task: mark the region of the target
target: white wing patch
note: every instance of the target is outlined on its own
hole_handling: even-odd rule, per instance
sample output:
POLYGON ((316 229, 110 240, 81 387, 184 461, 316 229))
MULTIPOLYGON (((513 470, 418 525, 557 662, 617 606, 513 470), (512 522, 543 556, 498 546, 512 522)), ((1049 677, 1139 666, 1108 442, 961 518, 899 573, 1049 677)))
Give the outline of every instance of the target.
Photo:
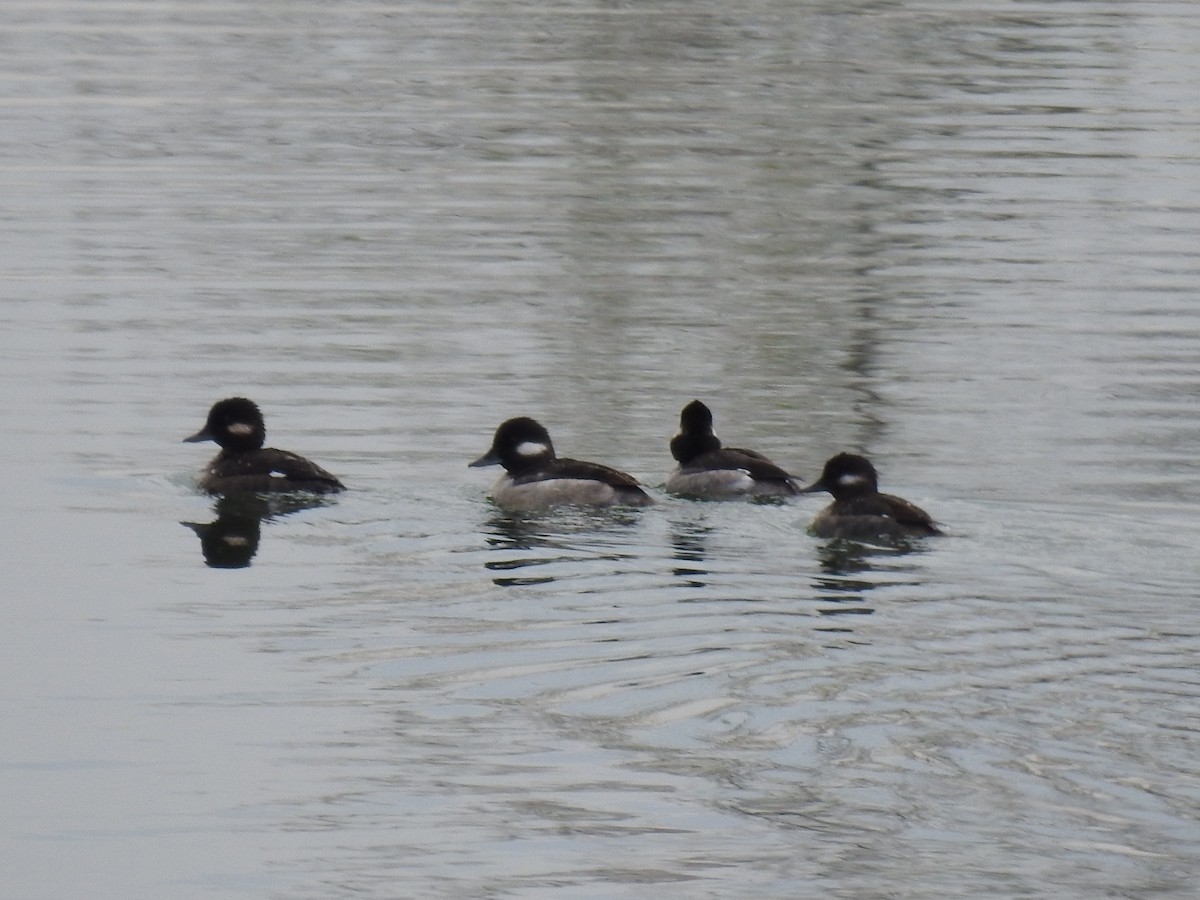
POLYGON ((515 449, 516 454, 523 457, 535 457, 543 455, 548 452, 549 448, 545 443, 530 441, 526 441, 518 445, 515 449))

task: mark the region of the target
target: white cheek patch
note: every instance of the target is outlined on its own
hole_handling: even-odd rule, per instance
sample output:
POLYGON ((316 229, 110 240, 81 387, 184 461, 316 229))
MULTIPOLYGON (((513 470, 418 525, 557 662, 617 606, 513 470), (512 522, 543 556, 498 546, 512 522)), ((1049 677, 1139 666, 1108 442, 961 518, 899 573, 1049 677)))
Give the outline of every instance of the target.
POLYGON ((847 487, 852 486, 863 485, 867 483, 867 479, 863 476, 858 474, 845 474, 838 477, 837 481, 838 485, 847 487))
POLYGON ((229 434, 240 436, 249 436, 253 434, 255 428, 250 424, 239 422, 228 425, 227 430, 229 434))
POLYGON ((539 442, 527 441, 518 445, 515 449, 516 454, 523 457, 535 457, 543 455, 547 453, 549 448, 546 444, 539 442))

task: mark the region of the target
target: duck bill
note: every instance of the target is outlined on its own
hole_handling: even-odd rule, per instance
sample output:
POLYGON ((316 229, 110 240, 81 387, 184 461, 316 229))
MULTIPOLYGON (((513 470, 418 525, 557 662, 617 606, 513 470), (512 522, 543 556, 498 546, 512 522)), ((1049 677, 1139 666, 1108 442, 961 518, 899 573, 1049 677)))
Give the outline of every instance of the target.
POLYGON ((494 449, 472 462, 468 463, 468 467, 483 467, 495 465, 499 465, 502 461, 497 453, 494 449))
POLYGON ((797 493, 806 494, 823 492, 827 492, 828 488, 823 481, 819 480, 808 485, 799 488, 797 493))
POLYGON ((205 427, 196 433, 188 437, 185 437, 182 442, 193 443, 213 440, 212 434, 205 427))

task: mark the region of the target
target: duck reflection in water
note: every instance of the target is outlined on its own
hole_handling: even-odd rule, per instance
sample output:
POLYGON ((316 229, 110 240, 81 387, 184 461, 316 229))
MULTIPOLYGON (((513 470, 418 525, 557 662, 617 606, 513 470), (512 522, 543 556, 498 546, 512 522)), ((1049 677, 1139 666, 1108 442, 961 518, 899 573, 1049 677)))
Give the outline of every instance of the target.
POLYGON ((259 546, 263 521, 269 522, 305 509, 328 505, 329 501, 316 496, 290 495, 271 496, 242 493, 219 497, 214 504, 215 520, 205 523, 181 522, 200 538, 202 553, 207 567, 224 569, 243 568, 250 566, 259 546))
POLYGON ((629 557, 627 552, 596 552, 606 543, 605 536, 624 537, 629 528, 639 524, 640 518, 632 511, 616 509, 560 508, 553 513, 515 512, 500 513, 487 518, 484 529, 488 548, 503 557, 485 562, 485 568, 497 573, 515 573, 495 576, 492 582, 503 587, 546 584, 578 574, 578 565, 599 560, 618 561, 629 557), (522 572, 542 567, 553 567, 553 572, 545 575, 522 572))
MULTIPOLYGON (((871 615, 875 611, 873 606, 866 605, 868 593, 878 587, 903 585, 920 586, 922 581, 911 578, 912 567, 900 562, 903 557, 929 552, 922 542, 898 538, 884 544, 868 544, 857 540, 837 537, 825 540, 817 549, 821 572, 812 582, 817 597, 832 605, 819 609, 822 616, 871 615)), ((850 628, 825 628, 826 631, 850 631, 850 628)))
POLYGON ((682 581, 686 587, 703 588, 708 587, 709 569, 702 567, 708 555, 707 542, 714 528, 703 522, 697 521, 680 521, 672 523, 671 530, 672 556, 676 564, 672 569, 672 575, 682 581))

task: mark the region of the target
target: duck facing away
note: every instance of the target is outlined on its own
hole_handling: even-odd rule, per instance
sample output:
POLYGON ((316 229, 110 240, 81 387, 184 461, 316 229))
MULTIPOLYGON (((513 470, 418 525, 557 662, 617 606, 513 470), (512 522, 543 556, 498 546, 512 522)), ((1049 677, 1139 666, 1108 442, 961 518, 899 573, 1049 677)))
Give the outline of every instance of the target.
POLYGON ((666 480, 666 490, 674 494, 703 499, 760 498, 790 496, 800 492, 796 479, 760 453, 745 449, 724 447, 713 431, 713 417, 708 407, 698 399, 683 407, 680 417, 680 431, 670 442, 671 454, 679 463, 666 480))
POLYGON ((210 494, 226 494, 234 492, 273 493, 290 492, 329 493, 343 490, 344 486, 337 478, 310 460, 291 452, 265 447, 265 422, 257 405, 246 398, 234 397, 219 401, 211 407, 204 427, 194 435, 184 438, 184 442, 215 441, 221 449, 200 474, 199 487, 210 494))
POLYGON ((616 469, 595 463, 557 457, 547 430, 533 418, 519 417, 506 420, 496 430, 492 446, 486 454, 467 465, 471 467, 502 465, 506 471, 492 488, 492 498, 499 506, 516 510, 533 510, 565 505, 594 506, 644 506, 652 504, 652 500, 633 477, 616 469))
POLYGON ((841 452, 827 461, 819 479, 800 491, 806 493, 825 491, 833 495, 835 501, 816 515, 809 529, 817 537, 868 540, 879 538, 896 539, 939 535, 943 533, 926 512, 907 500, 879 492, 877 471, 865 457, 841 452))

